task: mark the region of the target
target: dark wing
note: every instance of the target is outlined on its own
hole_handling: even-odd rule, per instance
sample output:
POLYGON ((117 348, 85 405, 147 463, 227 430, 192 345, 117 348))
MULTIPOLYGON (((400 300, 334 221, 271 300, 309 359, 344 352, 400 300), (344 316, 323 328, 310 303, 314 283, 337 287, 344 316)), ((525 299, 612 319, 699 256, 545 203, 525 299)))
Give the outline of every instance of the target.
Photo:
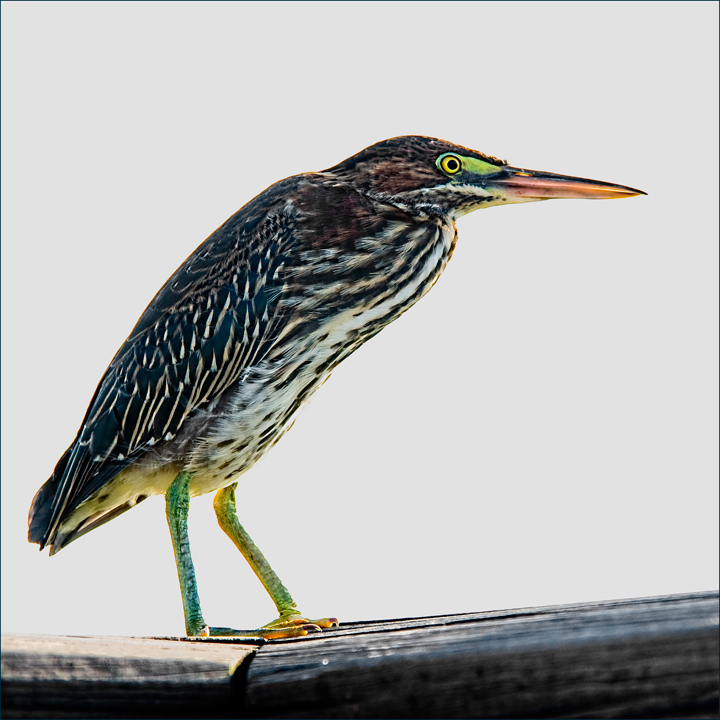
MULTIPOLYGON (((29 541, 52 545, 59 525, 72 511, 124 468, 148 451, 175 438, 188 418, 200 408, 208 405, 238 380, 244 369, 256 363, 266 354, 284 321, 279 309, 283 292, 283 269, 295 243, 296 217, 278 201, 290 179, 274 186, 243 208, 210 236, 183 264, 156 295, 109 366, 96 391, 77 436, 33 501, 29 519, 29 541)), ((61 541, 57 549, 74 537, 61 541)))

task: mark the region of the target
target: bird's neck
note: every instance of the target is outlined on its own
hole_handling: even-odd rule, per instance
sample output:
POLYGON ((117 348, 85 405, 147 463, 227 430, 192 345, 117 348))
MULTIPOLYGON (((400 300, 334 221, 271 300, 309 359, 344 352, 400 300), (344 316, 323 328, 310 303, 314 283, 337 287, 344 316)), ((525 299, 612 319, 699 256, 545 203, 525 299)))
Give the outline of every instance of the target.
POLYGON ((303 262, 295 265, 288 279, 287 295, 292 298, 294 319, 288 323, 276 346, 278 350, 291 335, 296 341, 301 336, 307 348, 328 355, 322 369, 330 369, 404 312, 428 292, 445 269, 454 249, 457 237, 455 227, 436 218, 417 218, 402 212, 389 212, 385 205, 383 215, 384 221, 371 232, 357 234, 351 241, 347 236, 341 245, 328 243, 322 247, 304 248, 302 252, 303 262))

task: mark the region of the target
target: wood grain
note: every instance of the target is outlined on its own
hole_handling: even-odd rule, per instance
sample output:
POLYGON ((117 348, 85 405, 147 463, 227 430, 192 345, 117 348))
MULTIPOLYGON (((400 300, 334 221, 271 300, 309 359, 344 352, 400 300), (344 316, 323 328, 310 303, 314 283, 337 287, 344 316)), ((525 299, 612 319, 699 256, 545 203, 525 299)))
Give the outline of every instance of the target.
POLYGON ((237 667, 257 650, 256 645, 148 638, 25 636, 2 635, 2 716, 7 717, 54 717, 58 718, 109 717, 233 717, 239 701, 231 679, 237 667))
POLYGON ((247 680, 246 712, 249 716, 295 718, 318 717, 468 717, 473 718, 620 717, 718 717, 718 594, 697 595, 474 614, 345 627, 336 633, 307 641, 275 643, 264 648, 251 663, 247 680))
POLYGON ((244 717, 267 718, 468 718, 718 718, 718 592, 653 598, 350 624, 306 638, 270 642, 258 647, 227 639, 189 640, 165 638, 78 638, 38 636, 2 636, 2 713, 4 717, 244 717))

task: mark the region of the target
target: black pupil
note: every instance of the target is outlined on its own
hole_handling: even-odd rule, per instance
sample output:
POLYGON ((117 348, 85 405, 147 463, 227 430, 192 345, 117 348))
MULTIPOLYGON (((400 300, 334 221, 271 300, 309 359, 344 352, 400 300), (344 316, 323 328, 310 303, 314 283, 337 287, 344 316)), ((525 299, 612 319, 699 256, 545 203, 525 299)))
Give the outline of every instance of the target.
POLYGON ((448 170, 452 171, 456 171, 459 167, 459 164, 457 160, 453 158, 452 158, 447 161, 447 166, 448 170))

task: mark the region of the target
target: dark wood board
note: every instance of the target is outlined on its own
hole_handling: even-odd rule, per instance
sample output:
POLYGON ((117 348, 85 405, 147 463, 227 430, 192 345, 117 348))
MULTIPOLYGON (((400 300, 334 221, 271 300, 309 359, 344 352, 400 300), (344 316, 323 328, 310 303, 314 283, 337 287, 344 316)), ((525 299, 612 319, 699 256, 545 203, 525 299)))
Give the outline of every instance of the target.
POLYGON ((176 638, 87 638, 2 636, 2 716, 7 717, 70 717, 445 718, 614 718, 718 718, 718 592, 653 598, 349 624, 305 638, 254 645, 219 639, 192 641, 176 638))

